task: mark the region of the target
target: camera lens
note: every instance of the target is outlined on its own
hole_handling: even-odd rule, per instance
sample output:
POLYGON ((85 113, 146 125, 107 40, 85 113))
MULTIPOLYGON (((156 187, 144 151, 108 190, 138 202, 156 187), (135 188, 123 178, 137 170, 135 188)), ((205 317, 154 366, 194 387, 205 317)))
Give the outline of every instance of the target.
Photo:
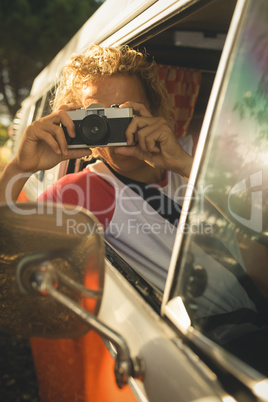
POLYGON ((102 117, 98 115, 89 115, 87 116, 81 121, 80 126, 80 131, 84 141, 86 145, 101 145, 107 134, 108 128, 105 117, 102 117))

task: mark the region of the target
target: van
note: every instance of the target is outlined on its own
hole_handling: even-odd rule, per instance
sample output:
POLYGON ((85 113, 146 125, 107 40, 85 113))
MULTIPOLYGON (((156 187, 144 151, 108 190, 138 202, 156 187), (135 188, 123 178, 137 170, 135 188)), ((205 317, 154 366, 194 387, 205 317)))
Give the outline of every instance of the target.
MULTIPOLYGON (((81 245, 83 252, 88 252, 95 262, 90 281, 93 291, 97 292, 96 300, 84 309, 75 307, 70 295, 64 298, 50 285, 48 293, 65 308, 64 313, 41 302, 17 301, 27 312, 26 322, 31 315, 36 318, 35 303, 42 315, 39 335, 30 338, 42 401, 148 401, 152 402, 175 401, 268 401, 268 326, 267 214, 268 90, 267 82, 268 4, 266 0, 171 0, 125 1, 107 0, 34 81, 30 96, 23 102, 15 132, 13 152, 17 151, 23 131, 33 121, 49 113, 56 74, 73 53, 81 53, 92 43, 108 46, 129 45, 135 48, 146 49, 158 63, 160 77, 168 88, 174 107, 174 123, 178 137, 191 135, 197 138, 196 152, 175 238, 164 291, 159 290, 144 278, 134 266, 130 266, 110 244, 102 244, 97 229, 93 234, 92 247, 86 243, 81 245), (79 316, 81 321, 70 320, 71 329, 58 333, 57 325, 47 334, 53 308, 58 318, 70 311, 79 316), (89 325, 91 329, 88 333, 82 323, 89 325)), ((15 215, 8 215, 6 206, 1 206, 2 226, 11 237, 20 230, 21 254, 38 255, 36 260, 23 256, 13 247, 10 251, 10 261, 19 259, 16 270, 20 290, 39 300, 25 285, 29 267, 44 266, 43 259, 63 258, 62 254, 52 256, 53 243, 63 235, 62 244, 71 249, 73 266, 79 265, 80 258, 71 244, 71 239, 59 232, 53 219, 41 224, 36 199, 45 189, 63 175, 78 171, 85 165, 83 160, 72 160, 61 164, 49 171, 37 173, 30 178, 20 198, 31 202, 16 205, 19 210, 31 211, 31 220, 21 219, 12 227, 15 215), (46 251, 45 258, 40 249, 40 243, 46 251), (50 236, 53 240, 45 247, 46 241, 50 236)), ((96 228, 94 217, 82 210, 79 220, 96 228)), ((65 280, 66 286, 78 280, 75 273, 65 280)), ((39 277, 41 283, 48 269, 46 264, 39 277)), ((82 261, 82 280, 83 284, 86 263, 82 261)), ((81 284, 75 289, 83 294, 84 288, 81 284)), ((40 290, 43 286, 35 279, 36 287, 40 290)), ((66 211, 62 211, 62 218, 65 223, 66 211)), ((48 215, 54 217, 52 206, 48 215)), ((15 329, 10 327, 10 332, 22 332, 15 329)), ((1 253, 7 245, 2 242, 1 253)))

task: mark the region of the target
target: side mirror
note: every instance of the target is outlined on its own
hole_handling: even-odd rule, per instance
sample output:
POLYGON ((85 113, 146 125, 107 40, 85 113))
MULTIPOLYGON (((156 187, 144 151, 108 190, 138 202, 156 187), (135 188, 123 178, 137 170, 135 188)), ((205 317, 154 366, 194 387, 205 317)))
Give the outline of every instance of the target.
POLYGON ((63 338, 79 337, 88 332, 89 327, 71 311, 57 302, 54 298, 45 296, 48 290, 43 289, 39 291, 37 287, 41 285, 41 277, 46 276, 47 285, 50 280, 53 289, 62 295, 70 298, 76 303, 96 315, 100 306, 104 282, 104 245, 99 224, 91 214, 83 210, 79 212, 73 207, 47 204, 14 204, 12 208, 6 205, 0 206, 0 331, 27 337, 63 338))
POLYGON ((96 318, 101 302, 104 283, 105 252, 101 226, 93 215, 82 208, 73 206, 44 203, 21 203, 23 204, 0 205, 0 331, 25 337, 60 338, 69 338, 80 337, 93 328, 101 335, 112 342, 117 351, 115 366, 115 374, 117 383, 120 388, 127 383, 130 375, 136 378, 141 378, 144 370, 142 362, 138 357, 131 359, 128 347, 124 339, 117 333, 96 318))

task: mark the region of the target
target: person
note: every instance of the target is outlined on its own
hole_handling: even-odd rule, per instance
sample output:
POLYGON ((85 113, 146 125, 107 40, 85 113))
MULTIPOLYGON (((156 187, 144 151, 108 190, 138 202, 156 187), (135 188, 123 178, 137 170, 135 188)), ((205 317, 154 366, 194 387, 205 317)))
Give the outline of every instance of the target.
POLYGON ((144 52, 135 51, 127 46, 116 48, 104 48, 94 44, 83 54, 74 56, 62 71, 53 104, 53 113, 34 122, 27 128, 23 136, 18 153, 6 168, 1 178, 1 201, 8 201, 5 195, 7 186, 12 178, 17 177, 12 186, 10 200, 16 200, 29 175, 40 170, 50 169, 63 160, 92 155, 92 149, 69 149, 61 125, 65 126, 70 137, 76 137, 74 124, 66 111, 87 107, 96 102, 107 108, 116 103, 121 108, 133 108, 135 115, 125 133, 128 146, 118 147, 105 147, 94 149, 93 154, 101 159, 90 165, 81 172, 65 176, 43 194, 39 200, 67 203, 82 206, 94 213, 104 227, 104 236, 140 274, 157 287, 163 290, 181 207, 186 178, 188 178, 191 168, 193 143, 190 137, 185 139, 180 143, 169 126, 169 109, 166 89, 160 84, 156 69, 156 63, 144 52))

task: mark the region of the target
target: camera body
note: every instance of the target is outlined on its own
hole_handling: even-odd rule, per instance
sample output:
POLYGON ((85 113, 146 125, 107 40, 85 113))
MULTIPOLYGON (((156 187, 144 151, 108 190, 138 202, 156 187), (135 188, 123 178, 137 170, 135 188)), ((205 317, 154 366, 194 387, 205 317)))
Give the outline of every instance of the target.
POLYGON ((126 146, 127 144, 125 133, 126 130, 133 117, 133 108, 118 108, 118 105, 113 105, 109 108, 105 108, 100 104, 93 104, 85 109, 78 109, 74 111, 69 111, 67 112, 75 124, 76 138, 71 138, 68 134, 66 127, 62 126, 67 142, 69 148, 82 148, 108 146, 126 146))

